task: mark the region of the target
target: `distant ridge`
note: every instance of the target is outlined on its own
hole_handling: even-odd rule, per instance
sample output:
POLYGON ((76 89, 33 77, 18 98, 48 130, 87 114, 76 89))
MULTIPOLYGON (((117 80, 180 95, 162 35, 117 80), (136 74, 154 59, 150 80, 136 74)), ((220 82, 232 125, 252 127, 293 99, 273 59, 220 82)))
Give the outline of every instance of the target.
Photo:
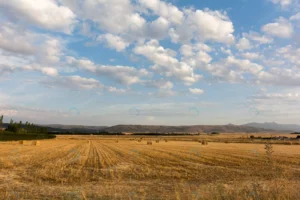
POLYGON ((239 132, 246 132, 250 133, 257 132, 271 131, 260 128, 244 126, 240 126, 231 124, 228 125, 205 125, 183 126, 169 126, 147 125, 118 125, 110 127, 104 129, 104 131, 111 133, 118 132, 142 133, 200 133, 198 132, 206 133, 215 132, 213 131, 220 132, 232 133, 239 132))
MULTIPOLYGON (((275 123, 254 123, 250 123, 242 125, 235 125, 230 123, 226 125, 201 125, 179 126, 174 126, 152 125, 118 125, 109 127, 107 126, 96 126, 74 125, 51 124, 47 125, 36 125, 42 127, 47 127, 49 132, 74 133, 85 133, 83 134, 104 132, 111 133, 128 133, 126 134, 135 133, 161 133, 159 134, 167 133, 183 133, 187 134, 200 133, 209 133, 213 132, 228 133, 252 133, 278 131, 290 132, 295 131, 300 131, 300 125, 283 125, 275 123)), ((6 128, 8 124, 4 122, 3 127, 6 128)))
POLYGON ((299 132, 300 130, 300 125, 294 124, 279 124, 275 122, 269 122, 261 123, 251 122, 253 123, 248 123, 241 126, 249 126, 253 127, 266 129, 270 129, 278 131, 291 131, 289 132, 295 131, 299 132))

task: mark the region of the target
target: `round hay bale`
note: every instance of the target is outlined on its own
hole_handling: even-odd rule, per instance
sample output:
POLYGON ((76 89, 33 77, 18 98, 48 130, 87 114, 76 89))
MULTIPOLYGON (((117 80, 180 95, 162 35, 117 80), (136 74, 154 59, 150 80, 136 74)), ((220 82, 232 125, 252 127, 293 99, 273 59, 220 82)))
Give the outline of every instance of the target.
POLYGON ((147 141, 147 145, 152 145, 152 141, 147 141))
POLYGON ((159 140, 156 140, 156 143, 159 143, 159 140))
POLYGON ((26 145, 27 143, 27 141, 23 140, 18 142, 20 143, 18 144, 26 145))
POLYGON ((41 142, 40 144, 40 141, 34 141, 33 140, 32 145, 39 146, 40 146, 41 142))

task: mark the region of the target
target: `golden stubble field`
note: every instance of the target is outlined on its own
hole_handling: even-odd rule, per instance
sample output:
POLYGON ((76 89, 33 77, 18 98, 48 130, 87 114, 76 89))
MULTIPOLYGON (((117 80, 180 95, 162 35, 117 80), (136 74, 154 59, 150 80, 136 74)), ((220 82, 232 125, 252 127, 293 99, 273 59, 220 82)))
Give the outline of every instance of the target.
POLYGON ((190 200, 197 199, 300 199, 300 145, 273 145, 273 152, 266 153, 265 144, 247 144, 210 142, 206 145, 196 142, 193 136, 188 142, 189 137, 173 137, 168 139, 160 137, 143 138, 141 142, 137 141, 143 136, 130 137, 116 136, 59 136, 55 140, 42 140, 40 146, 34 146, 30 144, 20 144, 16 142, 0 142, 0 199, 102 199, 126 199, 130 200, 141 199, 165 199, 190 200), (152 145, 146 144, 152 139, 152 145))

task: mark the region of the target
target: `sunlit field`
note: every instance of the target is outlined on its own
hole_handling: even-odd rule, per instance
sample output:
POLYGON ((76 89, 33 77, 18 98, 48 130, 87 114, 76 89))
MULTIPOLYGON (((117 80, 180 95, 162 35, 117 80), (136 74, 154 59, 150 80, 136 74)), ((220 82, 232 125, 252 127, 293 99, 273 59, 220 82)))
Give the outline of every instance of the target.
POLYGON ((234 135, 205 136, 156 137, 130 136, 58 136, 57 139, 41 140, 40 144, 32 145, 31 141, 23 144, 16 142, 0 142, 0 193, 1 199, 128 199, 132 200, 139 199, 175 199, 179 200, 192 199, 300 199, 300 145, 290 145, 276 144, 270 145, 251 143, 232 143, 229 139, 246 137, 245 134, 234 135), (221 138, 227 138, 228 142, 213 142, 210 137, 221 138), (202 145, 202 139, 208 141, 207 145, 202 145), (152 140, 152 145, 146 144, 152 140))

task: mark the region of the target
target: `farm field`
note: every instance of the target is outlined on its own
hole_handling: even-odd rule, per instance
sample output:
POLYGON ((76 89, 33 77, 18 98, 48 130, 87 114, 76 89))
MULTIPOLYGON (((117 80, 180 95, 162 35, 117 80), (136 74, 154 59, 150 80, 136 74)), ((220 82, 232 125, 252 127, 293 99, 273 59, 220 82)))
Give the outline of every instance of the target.
MULTIPOLYGON (((57 139, 41 140, 39 145, 35 146, 30 143, 20 144, 16 142, 0 142, 0 199, 125 199, 131 200, 140 199, 175 199, 179 200, 192 199, 300 199, 300 145, 292 145, 273 144, 269 150, 265 149, 265 144, 250 144, 215 142, 207 136, 150 137, 138 136, 57 136, 57 139), (203 145, 194 139, 207 139, 209 145, 203 145), (152 141, 152 145, 147 145, 147 141, 152 141)), ((235 137, 239 138, 246 135, 221 135, 216 137, 231 139, 235 137)))

